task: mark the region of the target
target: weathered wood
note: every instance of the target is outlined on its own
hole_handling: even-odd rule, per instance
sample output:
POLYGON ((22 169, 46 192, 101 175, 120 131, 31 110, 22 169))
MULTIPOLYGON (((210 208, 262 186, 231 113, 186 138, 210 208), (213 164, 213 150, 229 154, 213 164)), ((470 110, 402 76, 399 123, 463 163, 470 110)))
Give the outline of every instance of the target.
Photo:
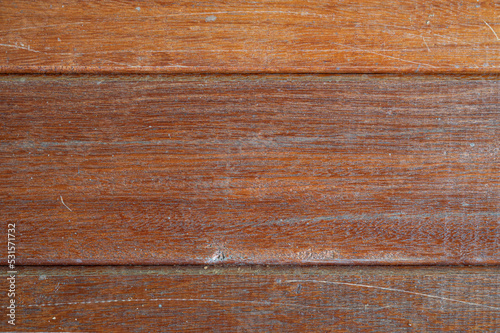
MULTIPOLYGON (((255 332, 387 332, 406 331, 433 332, 494 332, 500 325, 500 268, 378 268, 374 267, 356 268, 318 268, 210 267, 206 269, 193 267, 32 267, 21 268, 17 278, 16 329, 21 331, 136 332, 168 331, 255 332)), ((14 330, 4 320, 0 320, 0 331, 14 330)))
MULTIPOLYGON (((82 76, 75 77, 5 76, 0 79, 0 159, 0 194, 3 224, 17 223, 19 264, 313 263, 346 264, 498 264, 500 258, 499 227, 500 189, 499 138, 500 101, 498 77, 356 76, 82 76)), ((7 252, 1 253, 3 263, 7 252)))
POLYGON ((121 72, 195 72, 240 73, 247 72, 328 73, 400 73, 417 72, 440 73, 500 73, 500 13, 496 1, 472 0, 453 1, 443 0, 310 1, 302 0, 269 0, 256 2, 240 1, 108 1, 104 2, 68 0, 36 1, 21 0, 17 1, 3 1, 0 7, 0 72, 110 73, 121 72))

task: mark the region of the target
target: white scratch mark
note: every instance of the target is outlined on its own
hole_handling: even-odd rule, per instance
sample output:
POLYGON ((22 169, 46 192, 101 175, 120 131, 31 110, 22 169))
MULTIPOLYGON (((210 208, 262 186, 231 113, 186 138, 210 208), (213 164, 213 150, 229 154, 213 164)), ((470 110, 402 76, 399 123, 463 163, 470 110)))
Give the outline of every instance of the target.
POLYGON ((500 308, 478 303, 469 302, 440 296, 422 293, 409 291, 400 289, 376 286, 370 285, 351 283, 334 281, 314 280, 287 280, 283 283, 303 283, 307 282, 316 283, 328 284, 341 285, 345 285, 355 287, 367 288, 395 292, 410 294, 425 297, 443 300, 453 302, 476 306, 483 307, 495 310, 500 310, 500 308))
POLYGON ((386 306, 379 307, 372 309, 375 311, 381 310, 382 309, 391 308, 394 306, 390 305, 388 305, 386 306))
MULTIPOLYGON (((472 43, 455 37, 444 35, 433 33, 426 33, 427 37, 426 35, 427 38, 436 37, 440 39, 446 40, 449 44, 451 40, 456 42, 465 44, 473 46, 477 46, 479 44, 477 43, 472 43)), ((408 36, 419 37, 423 37, 423 36, 418 34, 414 34, 406 32, 407 33, 403 33, 408 36)))
POLYGON ((211 15, 205 18, 206 23, 207 22, 212 22, 216 21, 217 18, 215 17, 217 16, 211 15))
POLYGON ((48 25, 36 26, 19 28, 15 29, 11 29, 0 31, 0 33, 4 33, 8 32, 25 30, 38 29, 52 27, 56 27, 68 25, 80 25, 92 23, 93 22, 73 22, 71 23, 64 23, 48 25))
MULTIPOLYGON (((91 301, 71 302, 53 303, 33 304, 29 304, 25 307, 38 307, 61 306, 74 305, 97 304, 115 303, 128 302, 158 302, 162 301, 169 302, 167 301, 190 302, 202 302, 221 303, 244 304, 272 306, 298 307, 303 308, 330 308, 322 306, 323 307, 316 306, 288 303, 261 301, 237 300, 229 300, 206 298, 163 298, 141 299, 134 299, 131 298, 127 299, 115 299, 111 300, 91 301)), ((3 305, 2 308, 6 308, 3 305)))
POLYGON ((439 68, 438 66, 434 66, 429 64, 417 62, 407 60, 400 58, 387 55, 370 51, 368 50, 364 50, 365 52, 370 53, 384 57, 390 58, 393 59, 404 62, 420 65, 429 67, 434 68, 439 68))
POLYGON ((166 17, 189 16, 193 16, 216 15, 221 15, 228 14, 226 15, 243 14, 283 14, 304 16, 319 17, 323 18, 334 19, 334 15, 329 15, 313 13, 308 12, 290 11, 218 11, 214 12, 209 12, 187 13, 177 13, 161 15, 146 16, 149 17, 166 17))
POLYGON ((422 39, 424 43, 427 48, 428 52, 432 52, 431 51, 424 37, 422 35, 422 39))
POLYGON ((216 262, 223 261, 226 257, 223 251, 221 250, 217 250, 213 255, 209 261, 210 262, 216 262))
POLYGON ((132 65, 125 63, 115 62, 115 61, 99 59, 100 61, 114 64, 119 65, 125 66, 133 68, 141 67, 143 66, 132 65))
POLYGON ((364 49, 356 48, 349 45, 339 43, 335 43, 333 42, 330 44, 333 44, 348 48, 352 50, 360 52, 364 52, 373 54, 388 58, 393 59, 400 61, 429 67, 434 68, 439 68, 439 67, 424 63, 416 62, 395 57, 372 51, 364 49))
POLYGON ((72 211, 64 202, 62 196, 60 196, 61 203, 69 210, 72 211))
MULTIPOLYGON (((104 62, 110 63, 114 64, 128 67, 133 68, 143 68, 148 66, 137 65, 134 65, 112 61, 110 60, 98 59, 99 61, 104 62)), ((187 68, 190 66, 176 65, 163 65, 160 67, 176 67, 183 68, 187 68)))
POLYGON ((483 20, 483 21, 493 33, 498 41, 499 39, 500 41, 500 39, 495 31, 487 22, 483 20))
POLYGON ((34 50, 29 47, 29 46, 27 47, 15 45, 9 44, 0 44, 0 46, 8 47, 13 48, 19 49, 26 50, 31 52, 40 53, 40 51, 34 50))

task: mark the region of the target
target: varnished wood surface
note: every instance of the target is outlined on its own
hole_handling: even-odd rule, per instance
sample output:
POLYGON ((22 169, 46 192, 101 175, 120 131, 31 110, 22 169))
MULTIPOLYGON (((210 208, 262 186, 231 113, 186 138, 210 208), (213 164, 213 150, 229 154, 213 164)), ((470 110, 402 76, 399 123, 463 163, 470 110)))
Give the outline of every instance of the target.
POLYGON ((377 332, 495 332, 500 324, 500 277, 498 268, 412 268, 342 267, 320 268, 210 267, 206 269, 202 267, 24 267, 19 272, 17 279, 17 323, 15 327, 7 325, 5 320, 0 321, 0 331, 150 332, 377 332))
POLYGON ((473 0, 450 1, 446 0, 308 1, 303 0, 287 1, 147 1, 38 1, 1 1, 0 12, 0 72, 108 73, 129 72, 197 73, 201 72, 232 73, 258 72, 263 73, 407 73, 411 72, 444 73, 500 73, 500 8, 497 1, 473 0))
MULTIPOLYGON (((0 74, 0 87, 0 212, 2 230, 16 226, 16 326, 7 325, 8 283, 0 299, 3 316, 0 331, 205 332, 497 332, 500 326, 500 129, 500 7, 494 0, 278 1, 36 1, 0 1, 0 74), (492 266, 459 267, 424 266, 439 264, 467 264, 492 266), (407 75, 322 75, 330 73, 356 74, 373 73, 407 75), (262 263, 276 266, 247 266, 262 263)), ((0 252, 0 264, 6 264, 8 251, 0 252)))
MULTIPOLYGON (((500 97, 498 76, 249 76, 187 76, 3 76, 0 81, 0 158, 0 194, 3 224, 17 223, 19 264, 173 264, 177 263, 418 264, 499 264, 499 138, 500 97)), ((5 263, 6 251, 0 256, 5 263)))

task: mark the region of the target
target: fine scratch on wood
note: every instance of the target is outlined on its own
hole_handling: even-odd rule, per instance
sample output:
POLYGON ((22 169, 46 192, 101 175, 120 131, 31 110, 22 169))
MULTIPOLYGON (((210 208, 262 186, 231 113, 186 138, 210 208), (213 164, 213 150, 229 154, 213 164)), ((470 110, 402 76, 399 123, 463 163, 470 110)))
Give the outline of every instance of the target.
POLYGON ((5 44, 0 44, 0 46, 8 47, 13 48, 20 49, 36 53, 41 53, 40 51, 34 50, 28 47, 18 46, 19 45, 5 44))
MULTIPOLYGON (((110 63, 114 64, 128 67, 133 68, 141 68, 146 66, 135 65, 131 65, 131 64, 117 62, 109 60, 102 59, 98 59, 99 61, 104 62, 110 63)), ((186 68, 190 66, 178 65, 164 65, 161 67, 177 67, 181 68, 186 67, 186 68)))
POLYGON ((424 37, 422 35, 422 39, 424 43, 427 48, 428 52, 432 52, 431 51, 424 37))
POLYGON ((365 52, 370 53, 384 57, 393 59, 404 62, 409 63, 425 66, 433 68, 439 68, 438 66, 434 66, 429 64, 417 62, 407 60, 400 58, 382 54, 380 53, 365 50, 365 52))
POLYGON ((12 29, 9 29, 0 31, 0 33, 6 33, 16 31, 28 30, 41 29, 52 27, 57 27, 69 25, 72 25, 89 24, 93 22, 69 22, 65 23, 55 24, 47 25, 35 26, 12 29))
MULTIPOLYGON (((257 305, 272 306, 280 306, 306 308, 316 308, 316 309, 333 308, 334 307, 315 306, 291 303, 273 302, 260 301, 238 300, 229 300, 206 298, 162 298, 140 299, 119 299, 95 301, 69 302, 53 303, 31 304, 25 305, 27 307, 40 307, 61 306, 74 305, 97 304, 115 303, 126 302, 156 302, 160 301, 187 302, 201 302, 222 303, 245 304, 257 305)), ((3 305, 2 308, 6 308, 3 305)), ((23 305, 18 305, 22 307, 23 305)))
POLYGON ((160 15, 154 15, 142 16, 142 18, 151 18, 184 17, 195 16, 218 15, 226 15, 249 14, 283 14, 292 15, 307 16, 325 18, 330 19, 334 19, 334 15, 329 15, 314 13, 307 12, 289 11, 257 11, 251 10, 253 11, 215 11, 207 12, 185 13, 176 13, 160 15))
MULTIPOLYGON (((473 46, 478 46, 478 43, 474 43, 466 41, 465 40, 450 36, 435 33, 427 32, 426 34, 425 32, 427 38, 431 38, 432 37, 440 39, 445 40, 448 42, 446 43, 451 43, 450 41, 456 42, 457 43, 461 43, 473 46)), ((423 37, 423 35, 419 34, 414 34, 406 32, 405 35, 409 36, 418 37, 423 37)))
POLYGON ((500 39, 494 29, 484 20, 483 21, 493 33, 498 41, 499 39, 500 41, 500 39))
POLYGON ((400 289, 376 286, 370 285, 351 283, 334 281, 316 280, 287 280, 283 283, 303 283, 307 282, 314 283, 330 284, 339 285, 343 285, 355 287, 367 288, 388 291, 410 294, 425 297, 443 300, 481 307, 483 307, 495 310, 500 310, 500 308, 478 303, 464 301, 440 296, 422 293, 409 291, 400 289))
POLYGON ((62 196, 60 196, 61 203, 69 210, 71 211, 73 210, 69 208, 64 202, 62 196))
POLYGON ((117 62, 109 60, 99 59, 98 59, 99 61, 107 63, 111 63, 116 65, 120 65, 133 68, 141 67, 142 66, 132 65, 130 64, 117 62))
POLYGON ((374 54, 379 56, 397 60, 400 61, 408 63, 417 64, 415 65, 425 66, 433 68, 439 68, 438 66, 434 66, 429 64, 411 61, 400 58, 387 55, 369 50, 353 47, 349 45, 338 43, 331 42, 331 44, 337 45, 348 48, 352 49, 352 50, 360 52, 364 52, 374 54))

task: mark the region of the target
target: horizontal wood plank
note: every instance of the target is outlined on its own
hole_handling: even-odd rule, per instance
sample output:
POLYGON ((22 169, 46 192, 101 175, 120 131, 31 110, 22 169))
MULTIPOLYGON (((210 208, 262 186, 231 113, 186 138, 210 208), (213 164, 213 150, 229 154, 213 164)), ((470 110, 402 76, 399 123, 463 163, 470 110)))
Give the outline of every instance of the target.
POLYGON ((0 322, 0 330, 7 331, 151 332, 155 331, 254 332, 385 332, 408 331, 431 332, 494 332, 500 325, 500 272, 498 268, 380 268, 376 267, 348 268, 208 267, 147 267, 25 267, 20 269, 16 278, 16 327, 9 325, 4 318, 0 322))
POLYGON ((0 124, 0 195, 3 225, 16 222, 19 264, 187 264, 229 263, 370 264, 500 264, 500 167, 499 158, 500 82, 497 76, 436 77, 430 76, 200 76, 5 76, 0 79, 0 124))
POLYGON ((444 0, 308 1, 304 0, 224 1, 201 2, 197 1, 96 1, 58 0, 42 1, 17 0, 3 2, 0 11, 0 72, 103 73, 130 72, 195 73, 200 72, 223 73, 273 72, 278 73, 406 73, 414 72, 441 73, 500 73, 500 8, 497 1, 477 0, 448 1, 444 0))

